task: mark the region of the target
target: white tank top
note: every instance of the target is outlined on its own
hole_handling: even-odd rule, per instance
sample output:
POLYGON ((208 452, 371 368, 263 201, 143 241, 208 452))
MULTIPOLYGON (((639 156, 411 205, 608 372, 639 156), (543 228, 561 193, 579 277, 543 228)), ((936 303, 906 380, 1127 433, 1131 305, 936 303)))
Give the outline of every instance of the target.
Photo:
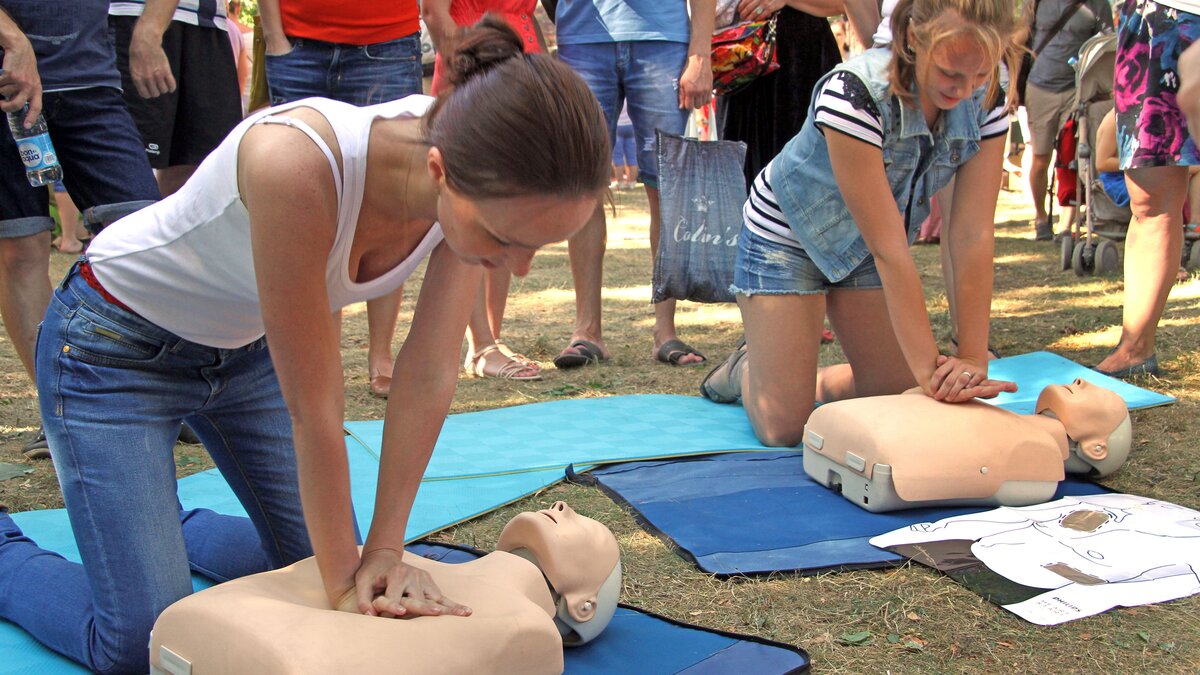
MULTIPOLYGON (((338 196, 337 234, 325 268, 331 312, 352 303, 380 297, 400 286, 443 238, 440 225, 436 222, 408 258, 387 273, 362 284, 350 278, 349 258, 363 198, 369 131, 375 118, 420 117, 435 100, 424 95, 411 97, 362 108, 326 99, 305 99, 255 113, 240 123, 197 169, 180 191, 107 227, 90 245, 86 256, 105 289, 144 318, 192 342, 220 348, 236 348, 257 340, 264 332, 251 247, 248 211, 241 202, 237 182, 237 151, 242 137, 253 124, 268 122, 285 123, 307 133, 328 157, 338 196), (283 113, 300 105, 318 110, 331 124, 341 150, 343 170, 339 173, 332 151, 311 128, 283 113)), ((274 243, 286 252, 287 240, 274 243)), ((297 229, 309 225, 299 220, 297 229)))

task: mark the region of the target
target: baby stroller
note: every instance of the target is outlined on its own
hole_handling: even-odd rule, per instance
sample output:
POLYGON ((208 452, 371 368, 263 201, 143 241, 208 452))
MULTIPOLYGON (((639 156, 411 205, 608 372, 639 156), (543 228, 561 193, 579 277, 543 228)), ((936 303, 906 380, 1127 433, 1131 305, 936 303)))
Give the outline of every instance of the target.
POLYGON ((1073 269, 1078 276, 1101 273, 1111 273, 1120 269, 1120 254, 1116 242, 1124 241, 1131 217, 1130 208, 1116 205, 1104 190, 1094 163, 1095 131, 1103 118, 1114 105, 1112 97, 1117 39, 1115 34, 1101 34, 1091 38, 1082 45, 1075 63, 1076 81, 1073 112, 1061 129, 1057 145, 1058 155, 1055 174, 1059 184, 1057 192, 1060 206, 1077 205, 1074 218, 1061 240, 1061 266, 1063 270, 1073 269))

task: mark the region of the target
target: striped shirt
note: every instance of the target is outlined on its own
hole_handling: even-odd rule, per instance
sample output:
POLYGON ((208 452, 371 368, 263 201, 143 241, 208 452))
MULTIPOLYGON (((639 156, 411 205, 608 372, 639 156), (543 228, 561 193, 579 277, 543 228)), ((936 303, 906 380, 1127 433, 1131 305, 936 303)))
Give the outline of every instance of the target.
MULTIPOLYGON (((214 27, 227 31, 226 18, 226 5, 225 0, 179 0, 173 16, 173 21, 203 27, 214 27)), ((116 16, 141 16, 145 7, 145 0, 112 0, 109 5, 109 15, 116 16)))
MULTIPOLYGON (((824 133, 825 128, 831 128, 879 148, 883 147, 883 131, 879 113, 865 85, 854 74, 843 72, 828 79, 818 94, 814 106, 815 113, 814 122, 818 130, 824 133)), ((745 226, 753 233, 776 243, 801 248, 779 207, 771 186, 772 161, 755 179, 743 209, 745 226)), ((981 140, 1005 135, 1009 127, 1008 116, 1002 104, 990 112, 980 130, 981 140)))

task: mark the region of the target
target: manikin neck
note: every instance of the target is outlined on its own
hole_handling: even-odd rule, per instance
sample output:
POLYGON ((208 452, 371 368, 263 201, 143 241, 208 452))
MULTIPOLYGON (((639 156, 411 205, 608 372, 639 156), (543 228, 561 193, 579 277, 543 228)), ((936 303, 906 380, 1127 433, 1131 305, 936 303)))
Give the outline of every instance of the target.
POLYGON ((1070 447, 1070 441, 1063 423, 1056 418, 1048 414, 1036 414, 1025 417, 1052 436, 1059 447, 1064 456, 1068 455, 1070 447))

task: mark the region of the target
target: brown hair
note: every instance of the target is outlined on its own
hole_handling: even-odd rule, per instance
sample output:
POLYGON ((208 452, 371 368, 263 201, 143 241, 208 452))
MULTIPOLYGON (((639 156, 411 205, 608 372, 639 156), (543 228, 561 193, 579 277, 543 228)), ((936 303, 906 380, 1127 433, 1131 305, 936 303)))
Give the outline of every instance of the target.
POLYGON ((456 191, 473 198, 495 198, 539 194, 573 197, 599 194, 609 184, 611 153, 607 124, 596 99, 583 80, 566 65, 542 54, 525 54, 519 36, 503 21, 490 14, 464 33, 444 62, 450 86, 429 110, 424 122, 426 140, 440 150, 445 162, 447 183, 456 191))
POLYGON ((930 51, 944 40, 957 37, 972 38, 994 62, 994 69, 988 85, 987 100, 994 100, 999 86, 999 68, 1001 61, 1010 59, 1021 47, 1014 39, 1019 25, 1013 0, 900 0, 891 17, 892 40, 892 58, 889 70, 890 91, 907 104, 915 105, 914 81, 916 76, 915 59, 917 50, 930 51), (908 29, 913 27, 913 41, 909 39, 908 29))

